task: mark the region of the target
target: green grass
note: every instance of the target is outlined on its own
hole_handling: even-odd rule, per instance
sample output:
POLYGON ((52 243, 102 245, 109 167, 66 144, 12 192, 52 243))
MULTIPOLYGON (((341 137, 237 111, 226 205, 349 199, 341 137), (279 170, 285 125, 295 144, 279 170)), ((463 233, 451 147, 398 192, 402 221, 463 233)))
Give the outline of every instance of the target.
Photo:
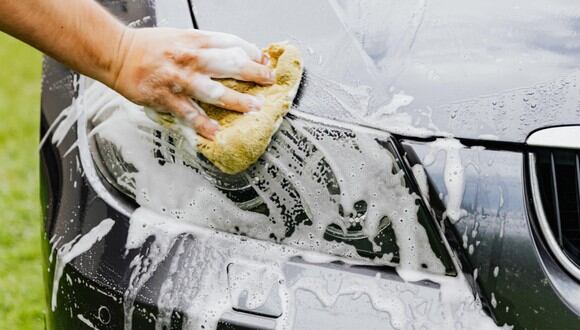
POLYGON ((0 329, 40 329, 44 328, 43 315, 45 308, 42 278, 40 231, 41 220, 39 200, 38 175, 39 106, 40 100, 41 53, 0 32, 0 329))

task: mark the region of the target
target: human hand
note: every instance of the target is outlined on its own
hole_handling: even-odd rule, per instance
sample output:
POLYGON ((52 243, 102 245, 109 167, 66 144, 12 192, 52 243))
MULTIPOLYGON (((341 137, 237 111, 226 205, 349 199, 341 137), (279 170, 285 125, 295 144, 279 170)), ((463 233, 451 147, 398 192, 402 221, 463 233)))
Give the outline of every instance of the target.
POLYGON ((228 109, 241 112, 258 111, 263 103, 263 99, 231 90, 210 78, 231 78, 263 84, 272 84, 274 80, 274 72, 266 65, 268 60, 256 46, 234 35, 215 32, 161 28, 136 29, 126 28, 118 49, 116 59, 111 68, 111 72, 106 83, 128 99, 138 104, 150 107, 158 111, 172 113, 201 135, 212 140, 219 129, 219 125, 208 117, 203 110, 193 99, 228 109))

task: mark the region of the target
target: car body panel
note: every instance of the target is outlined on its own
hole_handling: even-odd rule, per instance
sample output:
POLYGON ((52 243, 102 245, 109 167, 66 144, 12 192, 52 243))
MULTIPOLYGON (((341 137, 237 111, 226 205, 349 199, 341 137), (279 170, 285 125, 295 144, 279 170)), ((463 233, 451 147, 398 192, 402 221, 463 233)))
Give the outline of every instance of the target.
MULTIPOLYGON (((461 151, 465 167, 465 187, 461 207, 467 213, 456 223, 444 222, 445 235, 474 290, 480 295, 484 308, 498 324, 509 324, 519 328, 575 328, 578 323, 578 303, 573 296, 579 286, 549 256, 534 225, 533 215, 529 212, 526 186, 525 155, 522 150, 505 151, 471 147, 461 151), (461 240, 465 233, 467 237, 466 247, 461 240)), ((126 322, 126 292, 131 283, 131 260, 148 247, 126 251, 126 240, 130 227, 130 213, 137 205, 110 186, 92 165, 92 159, 82 156, 89 146, 77 146, 77 126, 73 125, 59 145, 47 141, 41 147, 41 192, 44 218, 43 247, 46 273, 47 303, 51 307, 56 249, 93 229, 106 218, 116 221, 110 232, 88 250, 67 264, 58 287, 56 310, 48 312, 48 328, 80 328, 90 326, 106 329, 119 328, 126 322)), ((446 77, 448 84, 411 87, 421 78, 417 62, 428 55, 428 43, 406 54, 412 59, 403 61, 404 70, 395 73, 397 88, 386 95, 404 91, 417 102, 433 105, 432 120, 438 128, 430 127, 423 114, 417 115, 405 105, 394 110, 421 117, 418 130, 397 124, 392 129, 399 133, 424 136, 450 132, 464 138, 493 137, 510 142, 522 142, 530 128, 542 126, 545 122, 528 123, 530 111, 517 97, 503 105, 515 111, 493 117, 486 112, 495 96, 481 99, 479 95, 533 85, 540 80, 538 76, 515 76, 500 86, 487 85, 478 92, 479 83, 492 81, 506 72, 500 71, 488 80, 474 81, 474 86, 441 98, 442 104, 452 99, 474 97, 482 103, 466 102, 465 122, 443 105, 439 106, 431 94, 420 94, 435 86, 441 91, 454 91, 453 80, 465 73, 466 67, 446 77), (498 121, 507 127, 522 127, 509 132, 502 131, 498 121)), ((349 100, 352 90, 345 90, 344 85, 370 81, 376 86, 383 79, 368 69, 369 59, 349 30, 342 27, 346 34, 335 36, 339 40, 349 40, 351 58, 361 68, 350 71, 324 57, 320 66, 317 57, 321 51, 315 42, 299 45, 305 52, 308 76, 297 110, 373 127, 344 109, 345 102, 351 102, 351 110, 360 108, 360 99, 349 100), (318 94, 322 85, 336 92, 331 98, 318 94), (322 99, 330 102, 324 108, 318 107, 322 99), (339 86, 328 80, 340 81, 339 86)), ((329 15, 326 9, 339 10, 328 3, 312 6, 309 21, 327 18, 333 22, 324 33, 310 33, 305 27, 300 34, 286 35, 296 27, 291 20, 303 7, 294 7, 284 10, 280 2, 263 3, 259 8, 288 14, 277 18, 268 33, 256 33, 255 25, 265 24, 246 10, 220 11, 224 15, 205 14, 215 3, 192 0, 198 26, 233 32, 258 43, 265 43, 273 38, 309 42, 315 38, 324 46, 323 36, 333 33, 344 22, 329 15)), ((201 234, 195 229, 184 226, 175 246, 184 246, 183 257, 174 258, 175 250, 159 263, 159 271, 142 286, 135 296, 134 328, 151 328, 160 319, 159 312, 165 308, 163 321, 168 328, 179 329, 183 324, 188 292, 174 286, 172 296, 182 299, 162 301, 160 291, 174 261, 181 265, 196 258, 195 241, 201 234)), ((305 328, 317 321, 320 327, 342 324, 346 329, 354 326, 387 327, 392 318, 373 309, 367 296, 343 296, 332 306, 324 306, 314 293, 301 292, 296 328, 305 328), (352 309, 359 312, 353 318, 352 309)), ((48 57, 44 66, 41 127, 44 136, 81 88, 82 79, 48 57)), ((156 25, 187 27, 194 23, 183 1, 177 7, 171 0, 157 1, 157 11, 149 2, 105 1, 105 5, 124 21, 143 26, 156 25)), ((309 272, 315 277, 352 275, 362 278, 380 276, 388 283, 402 283, 393 268, 355 269, 333 264, 318 265, 300 260, 291 260, 286 264, 285 274, 309 272)), ((560 88, 558 84, 537 85, 544 105, 558 110, 557 114, 546 119, 550 123, 578 121, 578 112, 568 102, 575 102, 575 84, 571 82, 560 88), (560 95, 562 102, 552 103, 552 95, 560 95)), ((444 218, 446 189, 442 151, 425 171, 430 179, 428 187, 429 200, 439 221, 444 218)), ((222 319, 221 328, 260 326, 271 329, 272 318, 249 313, 233 312, 222 319)), ((543 59, 542 82, 574 70, 558 62, 574 58, 574 52, 553 46, 563 55, 543 59)), ((414 294, 407 299, 410 306, 434 300, 440 289, 430 281, 410 284, 414 294)), ((405 140, 403 146, 414 158, 409 167, 423 160, 436 147, 431 140, 405 140)), ((192 284, 190 268, 183 266, 172 276, 179 282, 192 284)), ((412 14, 421 1, 399 6, 404 13, 412 14)), ((420 26, 436 23, 426 11, 420 26)), ((512 22, 508 14, 485 19, 512 22)), ((435 29, 423 42, 418 38, 413 43, 419 44, 438 36, 435 29)), ((530 7, 524 18, 534 17, 530 7)), ((238 6, 233 2, 223 2, 231 8, 238 6)), ((564 38, 557 41, 566 44, 570 39, 564 38)), ((528 95, 529 88, 517 91, 528 95)), ((567 21, 561 17, 554 25, 567 21)), ((222 285, 229 285, 227 275, 222 285)), ((571 8, 563 17, 575 12, 571 8)), ((477 66, 475 59, 470 65, 477 66)))
POLYGON ((580 9, 574 1, 520 0, 472 2, 449 0, 432 3, 423 0, 405 1, 317 1, 255 1, 251 9, 244 3, 229 1, 191 0, 199 28, 236 33, 260 45, 265 45, 273 40, 287 40, 303 49, 307 79, 299 110, 335 119, 360 123, 407 135, 455 136, 461 138, 523 143, 530 132, 544 126, 580 123, 578 83, 580 56, 577 34, 580 9))
MULTIPOLYGON (((526 177, 524 171, 525 154, 521 152, 494 150, 489 150, 479 147, 465 147, 459 151, 465 166, 464 178, 465 186, 462 207, 467 213, 459 222, 447 224, 462 246, 456 249, 464 254, 464 271, 471 272, 487 302, 497 305, 493 309, 498 320, 507 320, 516 328, 533 328, 540 324, 547 328, 567 328, 579 321, 579 307, 577 298, 571 298, 580 294, 580 286, 569 276, 562 276, 555 278, 547 273, 545 266, 546 261, 545 250, 537 245, 542 238, 533 228, 533 215, 529 213, 525 187, 526 177)), ((416 160, 423 160, 431 153, 437 153, 436 159, 424 167, 431 181, 430 192, 434 207, 442 202, 437 200, 440 193, 443 201, 447 193, 444 176, 446 151, 439 149, 435 143, 418 143, 414 141, 403 141, 405 148, 415 154, 416 160)))

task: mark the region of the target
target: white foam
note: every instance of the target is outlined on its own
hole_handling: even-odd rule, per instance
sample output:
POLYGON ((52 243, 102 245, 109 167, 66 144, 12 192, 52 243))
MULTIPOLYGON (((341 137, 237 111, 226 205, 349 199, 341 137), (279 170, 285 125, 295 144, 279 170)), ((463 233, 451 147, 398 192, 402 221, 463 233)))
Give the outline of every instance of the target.
POLYGON ((98 330, 98 328, 87 318, 83 315, 81 314, 77 314, 77 318, 82 322, 88 327, 91 329, 98 330))
POLYGON ((430 144, 431 149, 423 161, 425 166, 431 165, 435 160, 438 153, 442 151, 445 155, 444 182, 447 191, 446 202, 446 214, 452 223, 457 222, 466 212, 461 207, 465 186, 465 169, 461 159, 460 150, 465 148, 457 139, 449 138, 441 138, 430 144))
POLYGON ((421 164, 416 164, 411 168, 412 170, 413 176, 414 176, 416 180, 423 198, 428 202, 429 200, 429 187, 428 182, 427 175, 424 168, 421 164))
MULTIPOLYGON (((279 295, 282 301, 283 316, 278 320, 278 329, 292 329, 297 291, 310 291, 326 306, 331 306, 342 296, 368 296, 374 308, 389 313, 393 325, 402 326, 422 324, 413 316, 415 307, 403 292, 417 287, 410 282, 428 279, 441 285, 440 292, 431 303, 435 311, 426 324, 457 325, 464 328, 484 328, 494 326, 492 320, 484 315, 467 282, 461 274, 455 278, 443 275, 443 265, 431 249, 425 229, 417 221, 417 197, 404 186, 402 172, 392 172, 395 160, 376 140, 389 138, 386 134, 335 129, 298 119, 282 123, 282 130, 295 133, 275 139, 269 151, 260 164, 248 172, 249 183, 256 191, 270 211, 268 215, 244 210, 213 185, 212 180, 180 146, 179 132, 172 132, 148 119, 141 108, 123 99, 100 84, 92 84, 81 95, 83 109, 95 127, 94 136, 113 143, 124 160, 138 170, 119 179, 135 192, 136 200, 141 206, 131 217, 126 249, 141 249, 151 236, 155 239, 131 261, 132 273, 124 301, 126 329, 131 327, 134 301, 145 284, 155 276, 161 263, 171 254, 169 271, 161 287, 158 303, 165 308, 158 316, 158 326, 168 324, 172 307, 186 310, 186 327, 193 328, 203 325, 213 329, 221 316, 232 308, 232 297, 239 297, 240 291, 230 291, 225 270, 230 263, 265 265, 272 278, 280 277, 279 295), (343 231, 354 222, 361 224, 365 235, 373 239, 386 215, 396 235, 400 261, 398 265, 390 263, 391 255, 376 259, 376 263, 396 265, 398 274, 408 282, 395 285, 392 280, 342 273, 338 288, 335 280, 323 280, 316 271, 306 270, 290 284, 285 269, 291 257, 299 256, 312 262, 326 263, 333 260, 341 260, 346 263, 368 264, 372 261, 360 258, 352 246, 323 239, 326 228, 331 223, 341 226, 343 231), (286 225, 282 220, 301 206, 312 221, 312 226, 298 225, 290 236, 286 235, 286 225), (166 160, 175 157, 174 161, 159 162, 152 147, 155 143, 184 152, 166 155, 166 160), (332 174, 339 193, 333 193, 326 188, 329 182, 320 171, 321 160, 332 174), (174 145, 168 146, 163 138, 156 138, 151 130, 158 130, 178 138, 174 145), (367 210, 363 216, 357 218, 355 204, 360 201, 367 202, 367 210), (261 241, 222 232, 242 232, 261 241), (271 235, 284 239, 281 244, 269 242, 271 235), (296 146, 295 153, 281 152, 289 145, 296 146), (194 237, 185 243, 183 233, 194 237), (297 136, 303 137, 301 141, 292 141, 297 136), (298 148, 302 143, 308 144, 307 148, 298 148)), ((106 234, 103 222, 84 237, 67 243, 61 263, 67 262, 84 251, 106 234)), ((264 301, 268 287, 255 287, 256 297, 251 303, 255 306, 264 301)), ((457 170, 462 159, 446 150, 450 171, 457 170)), ((57 286, 53 291, 53 307, 56 302, 57 286)), ((445 142, 455 148, 459 149, 455 143, 445 142)), ((257 281, 247 280, 245 286, 257 281)))
POLYGON ((57 297, 59 288, 60 280, 66 265, 75 258, 87 251, 97 242, 101 240, 111 229, 114 224, 112 218, 103 220, 84 235, 79 235, 72 240, 64 244, 57 249, 57 254, 53 280, 51 305, 52 311, 56 310, 57 297))
MULTIPOLYGON (((333 223, 343 226, 343 230, 354 221, 362 223, 364 232, 372 243, 383 218, 387 216, 395 230, 403 264, 417 269, 422 264, 428 266, 431 271, 442 272, 444 268, 431 250, 424 228, 417 222, 417 196, 410 193, 403 183, 402 173, 392 173, 393 159, 389 152, 377 143, 376 138, 387 139, 388 135, 379 136, 370 133, 358 134, 348 131, 335 130, 329 133, 322 130, 326 126, 308 123, 302 120, 293 120, 289 122, 312 146, 309 155, 304 154, 300 158, 311 158, 305 164, 297 161, 293 155, 275 151, 291 148, 299 155, 298 146, 292 148, 295 143, 286 138, 275 139, 271 148, 264 158, 265 162, 253 170, 249 181, 267 205, 270 212, 269 217, 253 212, 245 212, 213 186, 204 176, 184 165, 179 152, 175 162, 161 165, 154 159, 151 148, 152 130, 166 130, 149 120, 138 107, 121 99, 117 102, 103 102, 110 107, 124 111, 108 111, 108 116, 101 115, 105 110, 92 108, 88 111, 95 114, 96 134, 101 138, 112 142, 119 148, 124 160, 139 169, 136 173, 127 174, 135 183, 134 191, 138 203, 151 209, 173 215, 179 220, 186 219, 207 227, 230 231, 241 231, 254 238, 267 239, 273 234, 279 239, 285 237, 286 225, 281 221, 289 216, 287 207, 295 203, 297 207, 301 205, 315 223, 313 227, 297 226, 294 234, 284 240, 287 244, 325 251, 347 256, 357 255, 352 247, 326 241, 322 238, 328 226, 333 223), (320 161, 327 162, 340 188, 340 196, 332 195, 325 186, 328 182, 321 179, 320 161), (367 209, 364 219, 354 219, 354 205, 359 201, 366 201, 367 209), (281 171, 276 174, 271 172, 272 165, 281 171), (293 190, 289 190, 285 177, 291 182, 293 190), (283 205, 273 197, 283 198, 283 205)), ((104 86, 95 83, 85 92, 90 95, 95 92, 103 97, 108 96, 100 91, 104 86)), ((113 93, 108 93, 109 98, 120 98, 113 93)))
POLYGON ((303 251, 268 242, 247 239, 226 233, 213 231, 156 214, 141 207, 132 215, 129 235, 131 247, 137 247, 151 237, 155 239, 148 255, 138 255, 136 264, 149 266, 150 273, 140 272, 141 276, 154 276, 154 270, 174 246, 180 244, 178 238, 187 233, 193 237, 188 249, 177 246, 177 253, 172 256, 170 274, 161 288, 160 299, 167 310, 163 315, 170 315, 171 308, 186 307, 186 328, 215 328, 220 317, 231 309, 242 288, 255 293, 252 303, 256 306, 264 302, 272 287, 263 281, 269 281, 280 283, 278 293, 281 298, 283 315, 277 320, 277 329, 292 329, 295 322, 295 311, 299 302, 298 293, 306 291, 312 293, 325 307, 332 307, 340 297, 349 297, 354 300, 361 295, 367 295, 375 309, 389 314, 392 326, 396 328, 421 327, 476 329, 495 328, 493 321, 482 312, 479 301, 475 298, 463 276, 456 277, 428 275, 428 279, 439 284, 441 289, 429 289, 409 283, 425 279, 425 273, 409 270, 398 273, 409 282, 403 283, 375 276, 371 276, 345 272, 328 273, 307 265, 291 263, 292 258, 297 256, 327 262, 333 259, 314 252, 303 251), (242 277, 232 287, 224 270, 231 264, 254 268, 257 274, 269 274, 260 278, 242 277), (428 305, 428 313, 421 312, 423 303, 428 305), (285 271, 291 266, 295 275, 285 271))

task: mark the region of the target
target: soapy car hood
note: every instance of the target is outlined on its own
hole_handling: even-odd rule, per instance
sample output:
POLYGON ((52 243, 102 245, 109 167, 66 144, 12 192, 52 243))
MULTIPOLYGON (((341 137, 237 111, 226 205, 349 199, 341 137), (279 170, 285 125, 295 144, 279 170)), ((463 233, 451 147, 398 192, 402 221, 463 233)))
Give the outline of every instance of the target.
POLYGON ((231 32, 263 45, 272 40, 289 40, 303 48, 307 77, 297 110, 335 119, 362 124, 409 136, 452 136, 468 139, 495 140, 520 143, 534 130, 547 126, 580 123, 580 88, 577 84, 580 67, 580 43, 576 34, 580 26, 580 8, 575 1, 521 0, 470 2, 451 0, 432 2, 421 0, 406 1, 344 0, 318 1, 262 1, 250 10, 244 3, 233 1, 192 0, 193 14, 199 28, 231 32))

